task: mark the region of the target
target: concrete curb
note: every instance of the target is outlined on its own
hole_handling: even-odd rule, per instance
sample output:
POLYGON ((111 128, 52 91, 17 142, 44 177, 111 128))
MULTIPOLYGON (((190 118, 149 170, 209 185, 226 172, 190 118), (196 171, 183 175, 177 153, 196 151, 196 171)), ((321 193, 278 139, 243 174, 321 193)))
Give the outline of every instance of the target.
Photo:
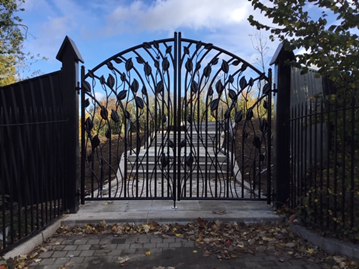
POLYGON ((316 246, 324 250, 330 254, 338 254, 346 256, 352 259, 359 259, 359 246, 352 244, 353 243, 344 242, 334 238, 326 238, 308 230, 300 225, 290 224, 290 226, 293 232, 296 233, 304 239, 316 246))
POLYGON ((27 254, 33 250, 33 249, 41 244, 49 238, 55 234, 56 230, 61 226, 62 218, 61 218, 51 225, 47 227, 37 235, 6 253, 5 252, 4 259, 14 258, 18 256, 27 254))

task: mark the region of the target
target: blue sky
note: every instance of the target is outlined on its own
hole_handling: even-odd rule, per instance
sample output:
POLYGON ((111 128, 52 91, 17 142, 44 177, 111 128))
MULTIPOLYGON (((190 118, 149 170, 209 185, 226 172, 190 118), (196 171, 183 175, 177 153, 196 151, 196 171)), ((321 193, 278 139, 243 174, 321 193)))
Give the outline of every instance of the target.
MULTIPOLYGON (((236 54, 255 65, 258 54, 254 49, 249 35, 256 35, 256 30, 248 24, 247 17, 252 13, 265 22, 267 20, 258 12, 254 12, 248 0, 153 0, 140 0, 136 1, 122 0, 26 0, 24 5, 25 11, 20 14, 24 22, 29 28, 28 39, 25 43, 25 50, 34 55, 39 53, 43 57, 47 57, 48 61, 38 61, 31 66, 32 71, 39 70, 43 73, 47 73, 59 70, 61 65, 56 59, 56 55, 65 37, 69 36, 76 44, 85 62, 86 69, 90 69, 111 56, 133 46, 149 41, 171 37, 175 31, 181 32, 184 37, 214 44, 236 54)), ((267 61, 269 61, 279 44, 268 41, 267 61)), ((268 33, 261 33, 266 37, 268 33)))

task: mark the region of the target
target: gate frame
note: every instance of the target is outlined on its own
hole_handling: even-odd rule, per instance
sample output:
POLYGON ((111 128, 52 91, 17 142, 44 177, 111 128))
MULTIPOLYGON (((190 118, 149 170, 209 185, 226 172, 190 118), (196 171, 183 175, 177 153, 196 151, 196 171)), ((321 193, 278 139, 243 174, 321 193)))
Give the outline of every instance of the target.
MULTIPOLYGON (((267 134, 268 148, 267 150, 268 158, 266 170, 268 175, 267 182, 267 198, 262 200, 266 200, 269 205, 272 200, 272 196, 271 173, 272 169, 271 158, 271 143, 272 137, 271 128, 272 112, 271 114, 272 96, 272 70, 268 69, 268 77, 246 61, 235 55, 223 49, 217 48, 221 51, 225 53, 226 55, 241 59, 244 62, 254 71, 263 75, 270 87, 269 86, 267 97, 268 102, 270 105, 270 109, 267 109, 268 129, 267 134)), ((85 148, 85 128, 81 128, 81 153, 81 203, 84 204, 85 200, 93 200, 91 199, 86 199, 84 190, 85 186, 84 182, 86 153, 85 148)), ((181 33, 179 33, 179 39, 177 39, 177 33, 175 33, 175 37, 151 42, 147 44, 151 44, 154 42, 165 42, 174 40, 174 45, 176 53, 174 55, 175 60, 174 61, 176 65, 175 69, 180 70, 180 68, 184 68, 184 62, 181 62, 181 59, 178 60, 178 55, 181 55, 181 46, 177 46, 183 41, 181 40, 194 43, 199 41, 188 39, 181 39, 181 33)), ((89 71, 94 72, 109 62, 115 59, 116 56, 121 55, 141 47, 144 45, 141 44, 122 51, 110 57, 89 71)), ((176 102, 177 94, 180 95, 180 90, 176 88, 181 88, 181 79, 176 77, 182 73, 177 71, 178 72, 174 72, 174 80, 179 82, 174 84, 174 111, 176 111, 176 106, 181 104, 176 102)), ((82 65, 81 72, 81 103, 85 103, 85 93, 86 85, 83 84, 89 73, 85 74, 85 67, 82 65)), ((173 197, 174 202, 181 199, 180 190, 176 193, 177 184, 174 184, 173 197)), ((85 107, 81 105, 81 125, 85 127, 85 107)), ((175 121, 179 125, 181 118, 179 116, 175 117, 175 121)), ((176 172, 174 175, 174 182, 176 182, 176 172)), ((176 158, 177 149, 174 154, 174 158, 176 158)), ((182 113, 178 109, 178 114, 182 113)), ((145 199, 137 197, 136 199, 145 199)), ((194 199, 199 200, 199 198, 191 198, 194 199)), ((177 166, 181 166, 179 162, 177 166)), ((128 200, 132 198, 124 198, 128 200)), ((174 142, 176 144, 176 137, 174 142)), ((242 199, 238 198, 238 200, 244 200, 242 199)), ((223 197, 218 199, 224 199, 223 197)), ((144 198, 149 199, 151 198, 144 198)))

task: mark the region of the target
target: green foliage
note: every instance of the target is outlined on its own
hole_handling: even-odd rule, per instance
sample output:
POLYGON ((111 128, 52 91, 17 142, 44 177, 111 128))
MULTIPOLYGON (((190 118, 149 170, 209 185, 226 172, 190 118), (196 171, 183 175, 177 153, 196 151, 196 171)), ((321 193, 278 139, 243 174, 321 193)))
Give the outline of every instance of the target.
POLYGON ((259 0, 251 0, 252 6, 260 11, 268 18, 272 20, 273 25, 267 25, 260 22, 252 15, 248 18, 249 22, 259 30, 263 29, 271 32, 271 39, 279 39, 287 51, 304 50, 305 52, 296 56, 296 61, 290 64, 300 68, 305 72, 313 65, 319 67, 318 76, 327 77, 333 82, 337 91, 335 95, 325 97, 324 114, 319 113, 323 118, 312 117, 312 124, 317 123, 325 124, 329 127, 329 159, 319 161, 309 164, 309 169, 305 172, 304 189, 299 190, 303 193, 301 215, 305 221, 334 230, 351 239, 359 240, 359 215, 357 209, 359 205, 359 166, 359 135, 358 128, 359 124, 358 113, 358 105, 357 87, 359 80, 358 62, 359 58, 359 41, 357 33, 359 22, 359 6, 358 1, 341 0, 337 1, 331 0, 274 0, 269 3, 259 0), (328 19, 334 17, 336 21, 334 23, 328 19), (349 103, 351 108, 346 108, 349 103))
POLYGON ((334 82, 337 89, 355 89, 359 82, 358 60, 359 58, 359 41, 357 33, 359 22, 359 5, 357 1, 342 0, 338 1, 330 0, 321 0, 317 1, 311 0, 306 1, 288 0, 272 0, 270 7, 259 0, 250 0, 254 9, 259 9, 267 17, 272 20, 274 26, 270 26, 262 23, 256 20, 253 15, 248 18, 249 22, 258 29, 263 29, 271 32, 271 39, 278 38, 284 45, 287 50, 306 49, 306 52, 297 56, 297 63, 292 63, 306 71, 312 65, 318 66, 320 75, 329 77, 334 82), (336 25, 327 20, 329 14, 333 16, 337 19, 336 25), (312 10, 321 11, 320 15, 316 18, 312 10))
POLYGON ((359 188, 359 134, 357 130, 359 122, 358 112, 359 108, 355 100, 359 97, 352 94, 340 94, 327 96, 319 102, 315 101, 315 113, 311 112, 304 121, 305 131, 310 130, 319 134, 324 125, 329 129, 327 143, 321 143, 328 148, 328 153, 322 155, 322 159, 313 157, 313 159, 308 161, 308 168, 301 183, 302 200, 299 209, 300 216, 305 222, 314 224, 335 231, 339 235, 354 241, 359 241, 359 188))
MULTIPOLYGON (((0 0, 0 87, 11 84, 19 80, 20 80, 20 70, 29 70, 31 63, 40 59, 40 55, 33 55, 24 51, 23 46, 23 42, 27 39, 28 27, 22 23, 22 19, 19 17, 19 13, 25 10, 21 6, 26 0, 0 0)), ((34 71, 31 76, 37 75, 40 71, 34 71)), ((42 60, 46 60, 46 58, 42 58, 42 60)))

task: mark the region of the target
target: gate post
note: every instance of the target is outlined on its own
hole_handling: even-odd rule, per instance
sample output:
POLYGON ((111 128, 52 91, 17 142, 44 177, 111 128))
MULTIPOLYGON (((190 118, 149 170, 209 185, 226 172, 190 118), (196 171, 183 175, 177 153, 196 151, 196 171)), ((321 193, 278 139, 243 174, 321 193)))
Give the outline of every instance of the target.
POLYGON ((79 61, 83 63, 84 62, 74 42, 67 36, 66 36, 56 57, 60 61, 62 62, 61 75, 63 95, 63 107, 65 116, 68 120, 66 129, 64 133, 64 141, 66 141, 64 148, 66 158, 65 163, 66 171, 64 171, 65 178, 64 191, 65 201, 63 202, 64 210, 70 213, 76 213, 79 208, 79 195, 78 191, 79 185, 79 96, 78 98, 79 82, 79 61))
POLYGON ((290 125, 289 121, 290 117, 290 96, 291 74, 291 66, 287 62, 295 59, 293 52, 285 50, 282 43, 280 44, 277 49, 271 61, 270 65, 275 64, 275 77, 276 93, 274 99, 274 117, 273 140, 273 184, 274 192, 273 196, 274 206, 278 208, 286 204, 290 194, 290 125))

